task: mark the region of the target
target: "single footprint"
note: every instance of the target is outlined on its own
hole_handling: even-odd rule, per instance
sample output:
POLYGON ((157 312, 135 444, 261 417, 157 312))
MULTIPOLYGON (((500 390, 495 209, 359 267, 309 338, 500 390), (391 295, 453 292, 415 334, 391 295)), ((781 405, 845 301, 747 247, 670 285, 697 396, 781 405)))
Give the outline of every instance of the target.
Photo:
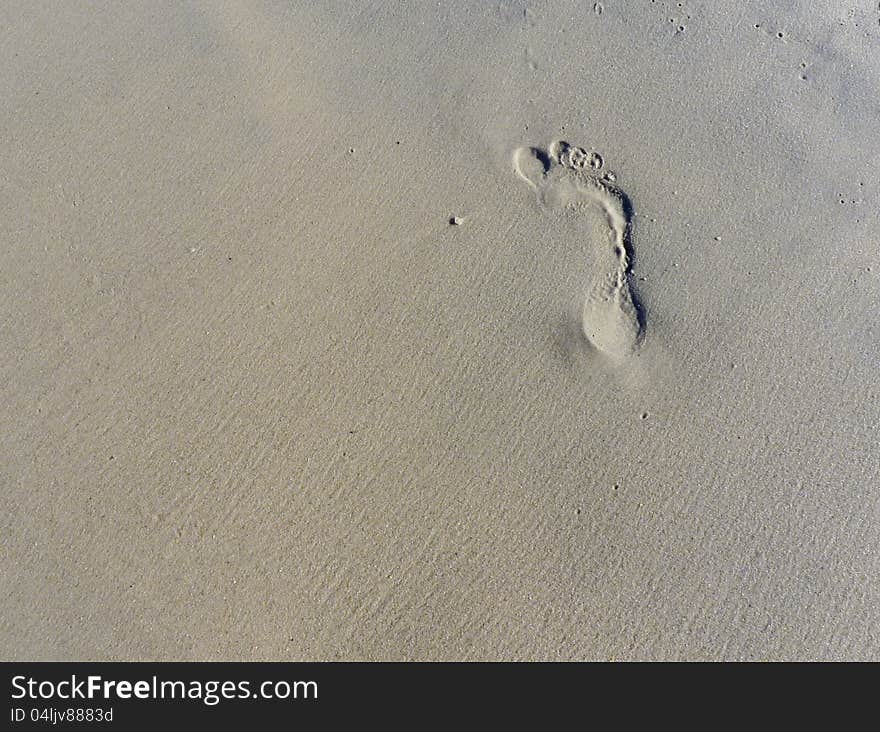
POLYGON ((539 200, 548 210, 577 209, 585 205, 598 206, 604 214, 608 229, 608 238, 602 245, 599 270, 588 284, 582 312, 582 328, 587 339, 598 351, 616 360, 621 360, 634 352, 643 340, 643 328, 629 285, 631 255, 630 242, 631 214, 627 196, 614 184, 615 176, 609 171, 603 172, 604 162, 599 154, 561 141, 550 143, 547 150, 531 147, 521 147, 514 152, 513 161, 516 172, 536 191, 539 200))

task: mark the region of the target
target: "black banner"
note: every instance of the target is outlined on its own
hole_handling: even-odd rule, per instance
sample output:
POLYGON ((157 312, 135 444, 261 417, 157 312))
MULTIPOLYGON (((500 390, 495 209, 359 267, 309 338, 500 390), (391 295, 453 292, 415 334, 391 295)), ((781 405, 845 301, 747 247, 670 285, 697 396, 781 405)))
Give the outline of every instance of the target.
POLYGON ((638 664, 338 663, 3 663, 2 668, 7 705, 4 728, 14 730, 83 728, 100 729, 155 729, 158 724, 174 729, 197 723, 200 728, 257 725, 257 729, 356 719, 422 728, 439 723, 538 721, 541 729, 554 720, 578 720, 587 727, 610 721, 618 724, 640 718, 675 719, 714 699, 730 716, 770 700, 777 703, 786 701, 778 676, 797 677, 800 704, 812 685, 826 684, 818 666, 785 667, 777 665, 638 664))

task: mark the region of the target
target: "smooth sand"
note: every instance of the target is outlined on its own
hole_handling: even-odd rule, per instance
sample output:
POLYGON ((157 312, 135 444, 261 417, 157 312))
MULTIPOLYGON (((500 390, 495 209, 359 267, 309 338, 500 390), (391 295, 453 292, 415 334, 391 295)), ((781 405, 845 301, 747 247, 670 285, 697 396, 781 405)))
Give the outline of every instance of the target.
POLYGON ((475 2, 290 3, 14 2, 0 11, 0 305, 0 516, 2 535, 0 658, 16 659, 880 659, 880 285, 880 10, 875 2, 475 2), (622 197, 586 197, 571 168, 516 167, 520 147, 548 152, 557 140, 600 154, 622 197), (617 235, 629 238, 622 274, 636 320, 613 304, 626 302, 612 256, 617 235), (624 231, 609 223, 625 195, 624 231), (544 175, 570 176, 554 189, 544 175))

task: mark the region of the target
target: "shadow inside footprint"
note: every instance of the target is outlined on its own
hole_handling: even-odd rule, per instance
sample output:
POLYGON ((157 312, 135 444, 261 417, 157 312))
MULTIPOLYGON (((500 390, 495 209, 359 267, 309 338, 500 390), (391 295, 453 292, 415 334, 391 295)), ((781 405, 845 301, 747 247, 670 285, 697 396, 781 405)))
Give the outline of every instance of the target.
POLYGON ((550 170, 551 164, 551 160, 546 152, 534 147, 525 147, 518 149, 515 153, 514 163, 516 171, 527 183, 536 188, 539 186, 546 173, 550 170))

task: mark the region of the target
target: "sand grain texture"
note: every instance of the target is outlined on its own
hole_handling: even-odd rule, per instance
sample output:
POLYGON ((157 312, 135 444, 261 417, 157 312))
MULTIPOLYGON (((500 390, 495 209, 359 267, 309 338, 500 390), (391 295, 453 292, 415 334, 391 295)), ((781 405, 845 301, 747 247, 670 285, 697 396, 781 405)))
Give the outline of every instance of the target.
POLYGON ((0 530, 2 537, 0 657, 14 659, 880 659, 880 402, 880 219, 880 11, 870 2, 624 2, 475 2, 440 3, 7 3, 0 13, 0 207, 0 530), (562 140, 599 155, 630 203, 631 245, 621 277, 639 314, 624 346, 605 354, 588 333, 590 288, 607 269, 615 234, 601 205, 548 205, 515 171, 515 151, 562 140))

